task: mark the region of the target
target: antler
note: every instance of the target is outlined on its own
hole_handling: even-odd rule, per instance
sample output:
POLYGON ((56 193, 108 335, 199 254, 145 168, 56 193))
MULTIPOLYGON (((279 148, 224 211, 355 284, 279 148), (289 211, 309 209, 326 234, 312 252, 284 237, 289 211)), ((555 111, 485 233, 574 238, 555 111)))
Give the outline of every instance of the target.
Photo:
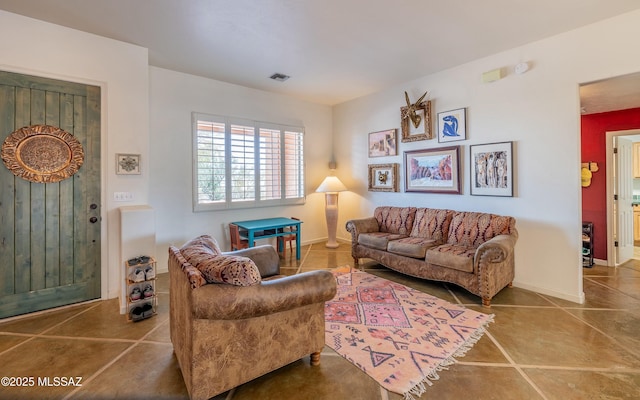
POLYGON ((425 97, 427 95, 428 91, 426 91, 415 103, 415 105, 419 105, 425 97))
POLYGON ((405 97, 406 101, 408 107, 411 107, 412 104, 411 103, 408 95, 406 91, 403 93, 405 93, 405 97))

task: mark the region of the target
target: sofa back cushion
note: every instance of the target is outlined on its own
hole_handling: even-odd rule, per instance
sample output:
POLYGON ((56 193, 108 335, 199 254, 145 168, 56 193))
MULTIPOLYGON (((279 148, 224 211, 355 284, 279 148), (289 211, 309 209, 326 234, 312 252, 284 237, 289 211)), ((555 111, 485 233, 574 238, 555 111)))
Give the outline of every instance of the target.
POLYGON ((412 230, 413 225, 416 213, 416 207, 398 207, 384 206, 375 208, 374 216, 378 223, 379 229, 380 232, 384 232, 403 235, 408 235, 412 230))
POLYGON ((450 225, 447 243, 470 247, 476 247, 496 236, 504 234, 511 234, 515 232, 515 220, 513 217, 497 215, 488 213, 468 212, 455 212, 450 225))
POLYGON ((436 242, 444 243, 448 237, 451 220, 454 212, 450 210, 442 209, 418 208, 416 212, 412 230, 410 234, 411 237, 418 237, 432 240, 436 242))

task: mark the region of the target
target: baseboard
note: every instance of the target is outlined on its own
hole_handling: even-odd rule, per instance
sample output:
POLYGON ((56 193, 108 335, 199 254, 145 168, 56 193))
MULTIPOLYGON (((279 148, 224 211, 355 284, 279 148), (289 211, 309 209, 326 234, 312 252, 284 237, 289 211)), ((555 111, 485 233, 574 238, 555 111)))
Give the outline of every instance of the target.
POLYGON ((532 291, 541 294, 550 296, 569 301, 575 303, 580 304, 584 304, 585 300, 585 295, 583 291, 578 295, 573 295, 552 290, 535 286, 520 282, 514 281, 513 286, 523 289, 532 291))

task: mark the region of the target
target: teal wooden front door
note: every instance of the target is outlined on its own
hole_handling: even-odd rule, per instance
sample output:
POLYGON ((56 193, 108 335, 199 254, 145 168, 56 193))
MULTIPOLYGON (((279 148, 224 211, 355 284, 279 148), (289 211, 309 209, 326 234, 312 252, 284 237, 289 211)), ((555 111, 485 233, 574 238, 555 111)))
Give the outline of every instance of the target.
POLYGON ((84 162, 76 174, 57 183, 34 183, 16 176, 0 162, 0 318, 17 315, 98 298, 100 297, 100 116, 100 87, 86 85, 0 71, 0 144, 15 130, 26 126, 47 124, 57 127, 71 134, 81 143, 84 150, 84 162))

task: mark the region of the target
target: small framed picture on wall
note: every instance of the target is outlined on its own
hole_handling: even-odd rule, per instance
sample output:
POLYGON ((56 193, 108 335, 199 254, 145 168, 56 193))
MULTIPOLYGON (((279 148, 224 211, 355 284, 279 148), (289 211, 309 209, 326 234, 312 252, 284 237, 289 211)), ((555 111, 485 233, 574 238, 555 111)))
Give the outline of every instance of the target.
POLYGON ((455 141, 466 140, 466 108, 461 108, 459 109, 438 113, 438 142, 442 143, 455 141))

